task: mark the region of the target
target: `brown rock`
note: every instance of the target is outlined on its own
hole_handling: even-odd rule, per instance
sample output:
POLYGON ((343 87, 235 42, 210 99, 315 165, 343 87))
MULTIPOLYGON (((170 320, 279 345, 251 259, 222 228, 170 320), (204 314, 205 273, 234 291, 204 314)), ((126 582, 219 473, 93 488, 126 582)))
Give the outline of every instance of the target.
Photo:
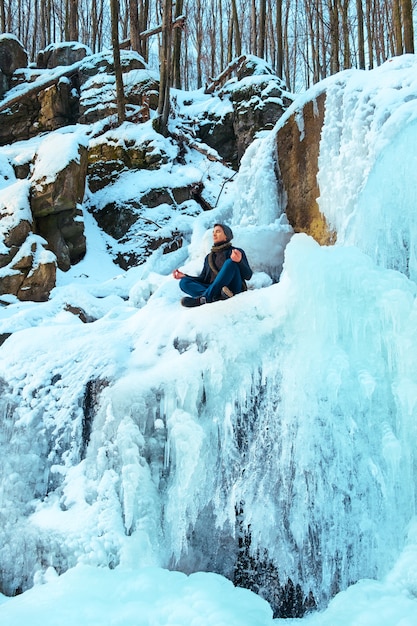
POLYGON ((96 318, 93 317, 86 313, 85 310, 80 307, 73 305, 69 304, 65 304, 64 310, 76 316, 84 323, 89 323, 94 322, 96 318))
POLYGON ((23 282, 24 278, 24 274, 16 270, 17 271, 11 271, 7 274, 3 274, 0 279, 0 295, 7 294, 17 295, 18 292, 23 282))
POLYGON ((286 213, 289 221, 295 232, 303 232, 312 236, 320 245, 328 245, 334 243, 336 235, 327 224, 325 218, 319 209, 317 199, 320 194, 317 180, 320 139, 324 117, 325 103, 325 92, 318 96, 317 100, 307 102, 301 111, 296 111, 277 132, 278 163, 280 172, 281 183, 287 197, 286 213), (300 126, 300 117, 302 121, 300 126))
MULTIPOLYGON (((35 177, 32 181, 30 202, 36 230, 48 243, 48 247, 57 257, 58 268, 66 272, 71 265, 77 262, 85 255, 86 247, 82 214, 78 207, 83 198, 85 189, 88 157, 87 149, 79 144, 78 149, 79 161, 73 159, 68 162, 66 166, 56 174, 53 180, 43 178, 39 180, 36 179, 36 166, 35 170, 35 177)), ((73 151, 70 145, 67 150, 73 151)))
POLYGON ((31 223, 26 220, 22 220, 17 224, 6 233, 3 241, 6 246, 10 248, 15 247, 20 247, 26 239, 32 227, 31 223))
POLYGON ((0 36, 0 70, 5 76, 10 77, 17 68, 27 67, 28 63, 28 56, 26 50, 15 36, 10 34, 4 34, 0 36))
POLYGON ((36 221, 38 234, 48 241, 48 247, 56 256, 59 269, 66 271, 74 264, 78 262, 85 255, 86 249, 86 241, 84 233, 84 222, 78 220, 80 212, 75 208, 70 210, 39 217, 36 221))
POLYGON ((78 116, 79 100, 74 94, 74 79, 62 78, 58 83, 40 92, 38 98, 40 105, 37 122, 39 131, 52 131, 69 124, 76 123, 78 116))
POLYGON ((42 217, 54 213, 62 211, 73 210, 82 200, 84 195, 87 169, 87 149, 83 146, 78 147, 79 161, 73 160, 69 161, 66 167, 57 173, 55 179, 51 181, 43 179, 39 180, 33 179, 31 190, 31 207, 34 218, 42 217))
POLYGON ((16 295, 21 301, 33 301, 37 302, 48 301, 50 293, 56 282, 56 264, 51 262, 52 263, 41 263, 31 271, 29 273, 24 279, 16 295))
POLYGON ((37 67, 44 69, 51 69, 60 66, 68 66, 80 61, 92 54, 91 49, 86 46, 75 41, 71 42, 65 42, 58 44, 52 44, 39 53, 37 59, 37 67))

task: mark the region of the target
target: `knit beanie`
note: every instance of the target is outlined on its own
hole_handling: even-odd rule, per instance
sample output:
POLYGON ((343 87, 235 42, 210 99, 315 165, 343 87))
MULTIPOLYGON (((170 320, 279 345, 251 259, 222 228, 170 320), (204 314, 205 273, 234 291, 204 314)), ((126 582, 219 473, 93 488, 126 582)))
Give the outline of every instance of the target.
POLYGON ((224 224, 216 224, 213 226, 218 226, 222 228, 223 232, 224 232, 228 242, 232 240, 233 238, 233 233, 230 227, 224 224))

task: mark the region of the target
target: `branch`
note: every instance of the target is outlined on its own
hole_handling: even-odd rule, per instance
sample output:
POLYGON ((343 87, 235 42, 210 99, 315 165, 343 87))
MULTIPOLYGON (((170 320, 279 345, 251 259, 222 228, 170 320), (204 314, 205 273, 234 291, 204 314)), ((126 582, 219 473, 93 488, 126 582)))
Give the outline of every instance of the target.
POLYGON ((241 55, 234 61, 230 63, 216 79, 211 79, 211 84, 206 86, 204 94, 211 94, 216 88, 218 86, 224 82, 229 77, 231 73, 241 65, 247 59, 246 55, 241 55))
POLYGON ((201 144, 196 141, 189 136, 185 134, 172 132, 170 130, 170 136, 171 136, 178 141, 185 143, 188 147, 197 151, 202 154, 210 161, 214 162, 218 162, 224 165, 227 165, 225 161, 219 156, 217 152, 205 144, 201 144))
MULTIPOLYGON (((161 32, 163 27, 161 23, 160 25, 142 32, 138 35, 140 39, 146 39, 152 36, 161 32)), ((171 28, 178 28, 185 29, 186 23, 186 15, 181 15, 176 18, 171 24, 171 28)), ((131 43, 131 39, 127 39, 120 43, 120 48, 125 49, 130 47, 131 43)))

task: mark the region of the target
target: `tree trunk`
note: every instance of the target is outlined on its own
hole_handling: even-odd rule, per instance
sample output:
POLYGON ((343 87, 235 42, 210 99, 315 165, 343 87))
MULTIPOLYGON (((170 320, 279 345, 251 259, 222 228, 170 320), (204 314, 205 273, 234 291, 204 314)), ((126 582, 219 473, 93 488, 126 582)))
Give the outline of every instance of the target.
POLYGON ((413 17, 413 7, 412 0, 401 0, 401 5, 403 22, 404 44, 404 52, 414 54, 414 40, 413 17))
POLYGON ((1 33, 5 33, 6 31, 6 17, 5 6, 5 2, 4 0, 0 0, 0 25, 1 33))
POLYGON ((347 69, 351 67, 350 49, 349 30, 349 0, 342 0, 340 1, 342 20, 342 26, 343 48, 343 69, 347 69))
POLYGON ((113 53, 116 87, 117 110, 119 126, 125 121, 125 98, 124 94, 122 74, 120 58, 120 48, 118 31, 119 17, 119 0, 110 0, 111 18, 111 34, 113 53))
POLYGON ((400 0, 393 0, 392 13, 393 27, 394 39, 395 55, 400 56, 403 51, 402 30, 401 9, 400 0))
POLYGON ((67 9, 67 18, 66 41, 78 41, 79 34, 78 27, 78 0, 68 0, 67 9))
POLYGON ((256 54, 257 48, 258 47, 257 42, 257 17, 256 0, 251 0, 251 17, 250 40, 250 54, 256 54))
POLYGON ((203 42, 204 34, 203 36, 202 15, 202 5, 201 0, 197 0, 195 9, 196 13, 196 33, 195 37, 196 53, 197 79, 197 89, 200 89, 202 87, 203 79, 202 62, 203 52, 203 42))
POLYGON ((330 70, 332 75, 340 71, 339 56, 339 18, 338 11, 337 0, 328 0, 328 4, 330 27, 330 70))
POLYGON ((166 136, 168 132, 168 122, 170 103, 170 79, 171 57, 172 23, 172 0, 164 0, 163 8, 162 39, 160 57, 160 79, 158 109, 158 118, 156 122, 156 128, 162 135, 166 136))
POLYGON ((235 56, 241 56, 242 42, 239 23, 237 9, 236 0, 232 0, 232 16, 233 28, 235 44, 235 56))
MULTIPOLYGON (((148 28, 149 8, 149 0, 141 0, 140 8, 139 13, 139 31, 144 32, 148 28)), ((140 38, 139 52, 146 62, 148 61, 148 39, 140 38)))
POLYGON ((229 21, 228 26, 228 36, 227 57, 227 64, 231 62, 233 57, 233 42, 234 24, 233 19, 232 17, 229 21))
MULTIPOLYGON (((174 88, 181 89, 181 50, 182 28, 178 27, 174 28, 173 39, 172 66, 172 81, 174 88)), ((175 21, 182 15, 183 7, 183 0, 177 0, 175 8, 175 21)))
POLYGON ((260 0, 259 25, 258 51, 258 55, 261 59, 265 57, 266 29, 266 0, 260 0))
POLYGON ((276 0, 276 30, 277 48, 276 71, 279 78, 283 79, 283 38, 282 15, 282 0, 276 0))
POLYGON ((131 48, 135 51, 139 52, 140 48, 140 40, 139 33, 140 35, 139 21, 138 4, 138 0, 129 0, 129 14, 130 32, 130 36, 131 48))
POLYGON ((97 4, 97 0, 91 0, 91 26, 90 43, 93 53, 97 52, 98 24, 98 17, 97 4))
POLYGON ((219 65, 221 71, 225 64, 225 48, 224 44, 223 25, 223 5, 222 0, 218 0, 218 12, 219 18, 218 22, 220 26, 219 40, 220 44, 220 52, 219 65))
POLYGON ((364 21, 362 0, 356 0, 356 6, 358 26, 358 61, 359 69, 365 69, 365 51, 364 28, 364 21))
POLYGON ((374 38, 372 18, 373 9, 373 5, 371 0, 366 0, 366 28, 367 32, 368 52, 369 63, 368 64, 368 69, 372 69, 374 65, 373 60, 374 60, 373 51, 373 46, 374 38))

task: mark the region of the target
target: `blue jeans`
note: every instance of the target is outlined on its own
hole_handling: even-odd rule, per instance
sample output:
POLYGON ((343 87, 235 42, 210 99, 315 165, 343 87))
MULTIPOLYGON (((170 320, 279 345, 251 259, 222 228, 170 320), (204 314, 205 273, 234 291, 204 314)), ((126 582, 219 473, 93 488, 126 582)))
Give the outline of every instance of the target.
POLYGON ((195 278, 186 276, 181 279, 179 284, 182 291, 193 297, 199 297, 204 296, 209 303, 220 299, 221 291, 222 287, 227 286, 234 294, 241 293, 243 285, 238 263, 237 263, 228 258, 224 263, 221 269, 212 283, 208 285, 201 282, 195 278))

